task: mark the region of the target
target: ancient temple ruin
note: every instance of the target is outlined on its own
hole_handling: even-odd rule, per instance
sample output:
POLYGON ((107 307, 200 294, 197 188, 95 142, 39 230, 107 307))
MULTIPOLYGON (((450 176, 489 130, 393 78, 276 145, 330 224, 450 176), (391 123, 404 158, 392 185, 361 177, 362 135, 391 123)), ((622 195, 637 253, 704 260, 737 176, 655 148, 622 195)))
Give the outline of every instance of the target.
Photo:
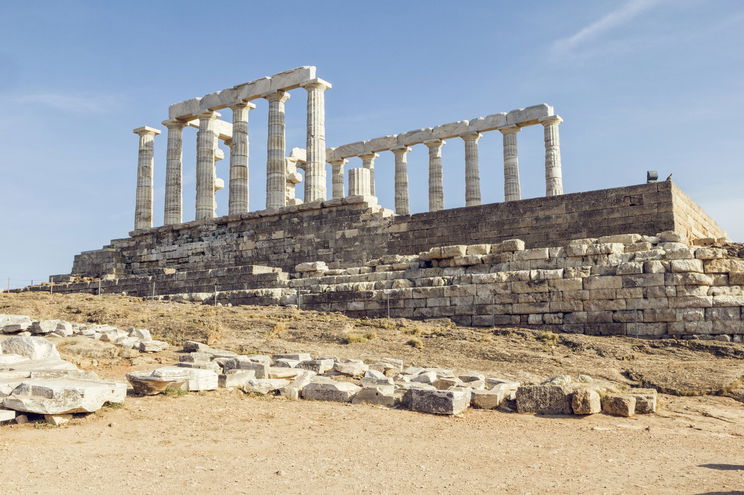
POLYGON ((327 148, 325 128, 325 93, 332 85, 317 76, 316 67, 302 67, 171 105, 167 121, 167 152, 163 226, 153 226, 153 152, 158 128, 145 126, 135 129, 139 142, 134 231, 101 249, 76 255, 71 274, 52 276, 50 285, 29 288, 62 292, 121 293, 149 297, 240 304, 288 304, 325 311, 341 311, 351 315, 419 318, 448 317, 466 326, 523 325, 589 333, 658 336, 693 334, 742 335, 744 261, 729 254, 724 231, 670 181, 569 194, 563 192, 559 131, 561 119, 550 105, 543 104, 327 148), (545 197, 521 199, 517 140, 522 127, 541 125, 544 131, 545 197), (249 177, 263 171, 258 158, 249 159, 249 114, 261 98, 268 102, 268 127, 265 210, 249 211, 249 177), (481 204, 478 142, 483 133, 498 131, 503 140, 504 202, 481 204), (464 140, 465 207, 445 209, 442 145, 453 138, 464 140), (428 212, 411 214, 406 155, 418 144, 428 148, 428 212), (294 89, 307 90, 306 148, 285 149, 285 103, 294 89), (183 221, 183 128, 197 127, 195 220, 183 221), (216 174, 215 162, 224 159, 219 140, 229 146, 228 215, 216 217, 215 192, 225 186, 216 174), (382 184, 375 180, 375 159, 387 151, 394 155, 394 184, 382 184), (394 211, 377 203, 378 188, 395 187, 394 211), (298 170, 304 171, 304 202, 295 197, 295 188, 303 179, 298 170), (221 120, 219 110, 231 110, 232 122, 221 120), (331 175, 331 193, 326 192, 327 170, 331 175))

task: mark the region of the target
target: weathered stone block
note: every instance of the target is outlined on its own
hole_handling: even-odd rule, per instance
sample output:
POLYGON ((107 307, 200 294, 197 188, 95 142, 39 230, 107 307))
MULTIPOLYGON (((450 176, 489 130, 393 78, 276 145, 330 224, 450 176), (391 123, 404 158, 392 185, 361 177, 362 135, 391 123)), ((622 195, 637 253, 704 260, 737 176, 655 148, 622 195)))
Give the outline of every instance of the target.
POLYGON ((432 414, 447 415, 459 414, 469 406, 471 398, 470 394, 462 390, 431 390, 415 388, 408 391, 410 394, 410 409, 414 411, 432 414))
POLYGON ((601 412, 601 398, 599 394, 596 390, 590 389, 580 388, 573 393, 571 399, 571 404, 574 415, 589 415, 601 412))
POLYGON ((316 379, 314 381, 305 386, 302 390, 302 395, 303 399, 312 400, 342 402, 351 402, 352 399, 362 388, 351 383, 329 380, 316 379))
POLYGON ((636 402, 636 398, 630 395, 612 394, 607 394, 602 400, 602 412, 609 415, 625 417, 629 417, 635 415, 636 402))
POLYGON ((571 400, 570 398, 571 390, 559 385, 549 384, 544 384, 540 385, 523 385, 518 388, 516 392, 516 399, 517 411, 521 413, 553 414, 556 415, 567 415, 572 413, 571 400))

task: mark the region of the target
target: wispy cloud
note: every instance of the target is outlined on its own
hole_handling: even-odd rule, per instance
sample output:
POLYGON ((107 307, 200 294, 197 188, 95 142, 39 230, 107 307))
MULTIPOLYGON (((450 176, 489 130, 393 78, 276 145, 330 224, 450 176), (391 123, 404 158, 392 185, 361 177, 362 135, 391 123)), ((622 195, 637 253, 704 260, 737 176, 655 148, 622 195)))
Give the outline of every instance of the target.
POLYGON ((30 105, 41 105, 66 112, 83 113, 97 113, 101 114, 110 112, 123 106, 124 99, 117 95, 89 93, 82 93, 76 94, 72 93, 52 92, 39 92, 37 93, 22 94, 12 97, 13 102, 30 105))
POLYGON ((663 0, 628 0, 620 7, 607 14, 603 17, 580 29, 572 35, 554 41, 551 48, 554 53, 564 55, 576 51, 584 45, 627 23, 642 13, 650 9, 663 0))

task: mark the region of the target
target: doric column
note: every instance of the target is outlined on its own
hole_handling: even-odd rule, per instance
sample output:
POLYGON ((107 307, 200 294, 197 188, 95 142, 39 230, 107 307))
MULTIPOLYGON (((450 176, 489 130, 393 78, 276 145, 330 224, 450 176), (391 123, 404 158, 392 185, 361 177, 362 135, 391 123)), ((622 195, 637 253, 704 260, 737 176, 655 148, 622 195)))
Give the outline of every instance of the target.
POLYGON ((229 197, 228 208, 228 214, 233 215, 247 212, 249 208, 249 171, 248 167, 249 157, 249 141, 248 132, 249 112, 256 107, 253 103, 242 102, 231 107, 233 119, 232 140, 230 147, 229 197))
POLYGON ((135 216, 134 230, 138 230, 149 229, 153 227, 153 182, 154 150, 154 137, 161 133, 157 129, 145 126, 133 130, 139 137, 138 163, 137 174, 135 216))
POLYGON ((216 214, 215 209, 215 163, 217 156, 215 142, 217 138, 214 128, 214 120, 220 115, 216 112, 208 111, 199 115, 199 129, 197 133, 196 191, 196 210, 195 219, 198 220, 214 218, 216 214))
POLYGON ((464 141, 465 149, 465 171, 466 189, 465 194, 466 202, 466 206, 471 206, 480 205, 481 201, 478 154, 478 144, 481 134, 477 132, 474 132, 461 136, 464 141))
POLYGON ((332 199, 344 198, 344 166, 347 162, 346 158, 329 162, 332 167, 332 199))
POLYGON ((326 200, 326 176, 325 169, 326 161, 325 116, 324 91, 331 88, 331 84, 321 79, 316 79, 304 85, 308 93, 307 104, 307 129, 305 183, 304 198, 305 203, 326 200))
POLYGON ((392 149, 395 157, 395 208, 396 214, 403 215, 410 215, 408 188, 407 155, 411 148, 406 146, 392 149))
POLYGON ((443 172, 441 154, 441 149, 444 144, 443 140, 438 139, 423 143, 428 147, 429 153, 429 211, 437 211, 444 208, 443 172))
POLYGON ((503 136, 504 174, 504 193, 505 201, 515 201, 521 198, 517 141, 517 133, 520 129, 517 125, 499 129, 503 136))
POLYGON ((371 196, 370 187, 371 187, 370 174, 369 169, 363 168, 354 168, 349 170, 349 196, 371 196))
POLYGON ((364 168, 370 171, 370 186, 372 195, 376 195, 375 181, 374 164, 375 159, 379 156, 377 153, 371 153, 369 154, 361 155, 360 157, 362 161, 363 168, 364 168))
POLYGON ((170 225, 182 223, 182 168, 182 139, 183 129, 187 123, 177 120, 167 120, 162 123, 168 130, 166 173, 164 208, 164 225, 170 225))
POLYGON ((563 194, 562 169, 560 151, 559 124, 564 120, 558 116, 551 116, 539 120, 544 127, 545 161, 546 196, 553 196, 563 194))
POLYGON ((266 191, 266 209, 285 207, 285 189, 286 185, 285 170, 285 103, 291 95, 282 90, 265 97, 269 101, 268 123, 267 164, 266 191))

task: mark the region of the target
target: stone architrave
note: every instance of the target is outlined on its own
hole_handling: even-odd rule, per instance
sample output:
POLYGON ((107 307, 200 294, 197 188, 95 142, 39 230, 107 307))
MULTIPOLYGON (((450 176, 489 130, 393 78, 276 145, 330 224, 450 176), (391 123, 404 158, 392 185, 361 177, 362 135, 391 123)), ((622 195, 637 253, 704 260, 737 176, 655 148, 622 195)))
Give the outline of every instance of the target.
POLYGON ((429 211, 438 211, 444 209, 443 173, 441 149, 444 144, 444 140, 438 139, 436 140, 426 141, 424 144, 428 147, 429 153, 429 211))
POLYGON ((332 199, 339 199, 344 197, 344 166, 347 162, 346 158, 329 162, 332 168, 332 199))
POLYGON ((183 129, 187 123, 179 120, 168 120, 161 123, 168 129, 166 173, 164 208, 164 225, 170 225, 179 224, 183 222, 182 203, 182 177, 183 173, 182 156, 182 143, 183 129))
POLYGON ((478 151, 478 144, 481 134, 477 132, 473 132, 461 136, 464 142, 465 148, 465 169, 466 189, 465 193, 466 201, 466 206, 473 206, 481 204, 480 182, 479 174, 478 151))
POLYGON ((250 110, 254 109, 256 105, 246 102, 242 102, 231 107, 233 118, 233 132, 230 151, 229 193, 228 210, 229 216, 249 212, 249 137, 248 133, 249 115, 250 110))
POLYGON ((304 199, 305 203, 326 200, 326 173, 325 169, 326 159, 325 118, 325 110, 324 95, 326 90, 332 88, 331 84, 321 79, 316 79, 302 86, 308 91, 307 108, 307 129, 305 183, 304 199))
POLYGON ((285 137, 285 102, 290 98, 290 94, 284 91, 279 91, 265 97, 269 101, 268 123, 267 164, 266 189, 266 209, 285 207, 286 198, 285 157, 286 150, 285 137))
POLYGON ((397 215, 410 215, 408 188, 407 155, 412 148, 405 146, 392 149, 395 159, 395 210, 397 215))
POLYGON ((375 183, 375 179, 374 164, 375 160, 379 155, 376 153, 370 153, 359 156, 362 161, 362 167, 370 171, 370 191, 371 195, 376 195, 375 183))
POLYGON ((135 219, 134 230, 141 230, 153 228, 153 179, 154 157, 154 137, 162 131, 147 126, 139 127, 132 131, 139 136, 139 143, 137 177, 135 215, 135 219))
POLYGON ((563 194, 562 169, 560 151, 559 124, 564 120, 560 117, 555 115, 540 119, 540 123, 544 126, 545 162, 546 196, 553 196, 563 194))
POLYGON ((215 217, 215 166, 216 154, 214 123, 219 114, 212 111, 208 111, 199 115, 199 129, 197 133, 196 191, 196 220, 210 219, 215 217))
POLYGON ((498 129, 503 135, 504 174, 504 193, 505 201, 515 201, 521 199, 521 193, 519 173, 518 148, 517 145, 517 134, 520 129, 517 125, 498 129))

